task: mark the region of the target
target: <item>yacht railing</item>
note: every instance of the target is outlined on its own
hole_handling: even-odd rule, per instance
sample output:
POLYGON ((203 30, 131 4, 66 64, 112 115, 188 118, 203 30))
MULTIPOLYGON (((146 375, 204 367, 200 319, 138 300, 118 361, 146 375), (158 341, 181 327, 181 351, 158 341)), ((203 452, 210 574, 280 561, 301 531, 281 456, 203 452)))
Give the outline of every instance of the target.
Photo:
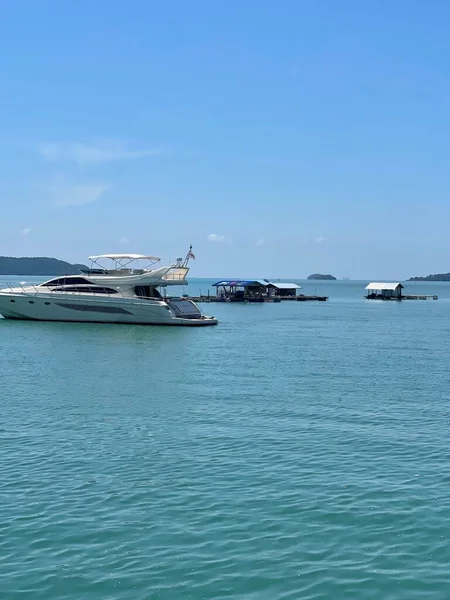
POLYGON ((38 292, 36 284, 25 282, 13 282, 7 281, 5 282, 0 282, 0 293, 16 293, 18 290, 25 295, 35 296, 38 292))
POLYGON ((126 295, 119 288, 113 293, 105 291, 92 291, 87 288, 96 287, 104 287, 96 284, 86 285, 86 289, 73 290, 63 289, 66 287, 73 287, 68 285, 66 286, 62 285, 49 287, 27 282, 0 282, 0 293, 13 294, 19 293, 21 295, 32 297, 44 297, 52 298, 59 294, 74 296, 86 296, 88 301, 90 296, 98 298, 107 296, 108 298, 118 297, 126 299, 139 298, 138 296, 126 295))
MULTIPOLYGON (((87 302, 91 297, 97 300, 107 297, 111 299, 120 298, 130 300, 158 300, 165 301, 171 298, 165 295, 148 297, 146 296, 140 296, 128 293, 128 294, 117 288, 113 294, 107 291, 88 291, 88 287, 104 287, 98 284, 86 285, 86 289, 73 290, 57 289, 67 287, 62 285, 48 288, 39 284, 24 282, 14 282, 9 281, 5 282, 0 282, 0 293, 13 295, 18 293, 27 297, 38 297, 50 299, 60 295, 71 296, 84 296, 87 302)), ((105 290, 108 287, 104 286, 105 290)))
POLYGON ((187 267, 171 267, 162 277, 163 280, 169 282, 186 282, 186 276, 189 270, 187 267))
POLYGON ((175 281, 186 282, 186 280, 185 275, 179 274, 168 274, 163 277, 164 282, 165 281, 175 281))

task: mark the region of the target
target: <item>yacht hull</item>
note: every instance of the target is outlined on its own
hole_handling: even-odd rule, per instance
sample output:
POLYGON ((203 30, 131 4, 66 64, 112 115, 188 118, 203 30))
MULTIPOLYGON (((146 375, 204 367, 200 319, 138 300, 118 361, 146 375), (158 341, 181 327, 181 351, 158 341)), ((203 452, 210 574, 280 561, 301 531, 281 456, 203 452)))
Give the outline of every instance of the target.
POLYGON ((48 321, 108 323, 180 326, 201 326, 216 325, 218 321, 213 317, 202 316, 196 305, 192 303, 192 310, 180 310, 174 301, 172 308, 170 302, 135 298, 126 298, 114 299, 113 297, 95 298, 72 294, 50 294, 0 293, 0 314, 7 319, 14 319, 48 321))

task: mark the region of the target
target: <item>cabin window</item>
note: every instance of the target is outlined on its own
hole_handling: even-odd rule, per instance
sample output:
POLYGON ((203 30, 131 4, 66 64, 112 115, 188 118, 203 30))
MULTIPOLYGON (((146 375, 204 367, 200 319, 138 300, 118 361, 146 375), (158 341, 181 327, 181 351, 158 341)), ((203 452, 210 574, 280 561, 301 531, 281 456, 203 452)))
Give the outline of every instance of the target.
POLYGON ((159 292, 155 287, 146 285, 148 286, 141 285, 143 286, 135 286, 134 290, 137 297, 144 298, 161 298, 161 294, 159 292))
POLYGON ((92 293, 107 294, 115 294, 119 292, 112 288, 105 287, 101 286, 74 286, 70 285, 62 287, 52 287, 53 292, 59 291, 70 292, 92 293))
POLYGON ((46 287, 50 287, 66 285, 76 285, 89 284, 93 283, 84 278, 75 276, 69 276, 65 277, 62 277, 48 281, 40 285, 46 287))

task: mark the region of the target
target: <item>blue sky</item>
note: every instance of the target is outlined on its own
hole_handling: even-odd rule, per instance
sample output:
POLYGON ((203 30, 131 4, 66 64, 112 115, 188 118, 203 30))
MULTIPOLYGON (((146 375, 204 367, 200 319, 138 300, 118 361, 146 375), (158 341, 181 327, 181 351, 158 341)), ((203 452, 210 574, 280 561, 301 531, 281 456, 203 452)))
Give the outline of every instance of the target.
POLYGON ((450 5, 443 1, 284 0, 277 2, 247 0, 243 2, 116 0, 3 0, 0 23, 0 255, 44 255, 84 262, 89 254, 126 251, 158 254, 166 259, 183 254, 191 242, 197 257, 191 273, 196 276, 303 277, 314 271, 356 278, 397 278, 450 270, 450 184, 449 37, 450 5))

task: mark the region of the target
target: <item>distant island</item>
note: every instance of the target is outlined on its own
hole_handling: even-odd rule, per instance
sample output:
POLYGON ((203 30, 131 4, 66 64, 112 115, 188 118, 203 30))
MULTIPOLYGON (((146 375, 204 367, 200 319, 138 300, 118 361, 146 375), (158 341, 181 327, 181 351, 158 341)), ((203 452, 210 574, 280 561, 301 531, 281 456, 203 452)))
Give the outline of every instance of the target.
POLYGON ((431 274, 427 276, 419 277, 412 277, 407 281, 450 281, 450 273, 447 273, 443 274, 431 274))
POLYGON ((312 274, 307 277, 308 280, 327 280, 331 281, 332 280, 336 280, 336 277, 335 277, 330 274, 312 274))
POLYGON ((70 275, 79 273, 81 268, 87 268, 83 265, 77 264, 73 264, 53 258, 43 257, 8 257, 0 256, 0 275, 24 275, 47 276, 70 275))

